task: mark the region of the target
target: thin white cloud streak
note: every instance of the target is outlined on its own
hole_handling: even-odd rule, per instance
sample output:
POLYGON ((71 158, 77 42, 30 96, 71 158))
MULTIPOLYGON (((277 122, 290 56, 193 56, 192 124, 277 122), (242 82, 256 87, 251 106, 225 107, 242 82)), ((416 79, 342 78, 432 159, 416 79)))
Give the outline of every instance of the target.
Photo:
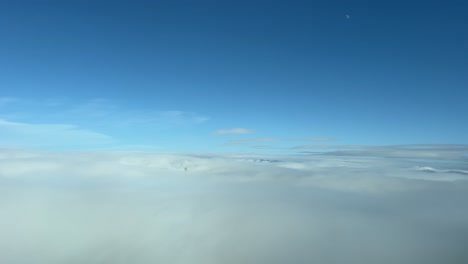
POLYGON ((92 131, 88 130, 82 129, 74 125, 64 124, 33 124, 7 121, 7 120, 0 119, 0 146, 33 146, 37 147, 58 146, 56 145, 64 146, 95 145, 111 143, 113 140, 110 136, 92 131))
POLYGON ((213 133, 213 134, 218 136, 221 135, 227 135, 244 134, 249 134, 254 133, 254 130, 245 128, 233 128, 231 129, 221 129, 214 132, 213 133))
POLYGON ((468 175, 468 171, 463 170, 449 169, 442 170, 433 168, 431 167, 425 166, 423 167, 416 167, 415 169, 419 171, 422 171, 432 173, 452 173, 459 174, 468 175))
MULTIPOLYGON (((313 138, 309 138, 299 139, 300 141, 304 141, 321 142, 333 141, 337 140, 335 138, 327 137, 315 137, 313 138)), ((291 140, 296 140, 294 139, 288 139, 291 140)))
POLYGON ((425 264, 446 263, 464 263, 468 256, 466 249, 468 230, 468 212, 465 202, 468 198, 467 176, 441 172, 437 174, 414 170, 415 166, 432 166, 444 169, 466 170, 466 164, 458 163, 411 161, 349 157, 298 156, 166 154, 123 152, 85 152, 79 153, 39 152, 20 150, 0 150, 0 157, 0 252, 0 263, 117 263, 191 263, 195 264, 242 263, 346 263, 358 264, 383 263, 425 264))
POLYGON ((123 127, 127 126, 132 127, 136 125, 149 125, 155 128, 168 128, 201 124, 208 121, 210 117, 187 111, 150 109, 134 107, 130 109, 121 105, 114 101, 101 98, 80 102, 73 101, 65 99, 57 99, 51 98, 46 100, 28 100, 22 99, 15 102, 12 106, 1 113, 0 118, 15 116, 21 117, 21 120, 37 120, 48 123, 57 123, 74 122, 94 125, 97 121, 101 126, 114 127, 123 127))
POLYGON ((266 142, 292 142, 296 141, 311 142, 320 142, 333 141, 336 139, 332 138, 321 137, 319 138, 254 138, 244 139, 230 140, 226 142, 226 145, 244 145, 253 143, 266 142))
POLYGON ((209 117, 192 112, 171 110, 167 111, 152 109, 123 107, 112 101, 103 99, 96 99, 78 103, 63 99, 31 100, 20 99, 12 101, 4 98, 5 102, 12 102, 4 105, 0 114, 0 146, 12 146, 50 148, 67 148, 76 147, 80 149, 100 149, 122 145, 143 145, 164 144, 163 139, 158 138, 159 142, 154 142, 156 133, 167 134, 171 130, 176 132, 191 129, 208 121, 209 117))
POLYGON ((290 147, 258 146, 251 146, 252 148, 263 149, 304 150, 299 152, 303 154, 336 156, 374 157, 387 158, 403 158, 426 159, 450 159, 467 160, 468 145, 464 144, 415 144, 413 145, 399 145, 377 146, 355 145, 306 145, 290 147), (317 150, 315 151, 307 151, 309 150, 317 150))
POLYGON ((339 156, 351 156, 372 157, 395 158, 403 158, 426 159, 462 159, 466 159, 465 155, 468 151, 455 149, 453 150, 394 150, 372 151, 335 151, 324 153, 322 155, 339 156))
POLYGON ((466 150, 468 149, 468 145, 464 144, 408 144, 406 145, 383 145, 379 146, 367 145, 304 145, 291 147, 288 149, 336 149, 359 150, 391 150, 389 149, 398 150, 440 150, 440 151, 457 149, 466 150))
POLYGON ((230 140, 226 141, 225 145, 243 145, 252 143, 265 142, 278 142, 282 140, 279 138, 249 138, 251 139, 246 139, 230 140))

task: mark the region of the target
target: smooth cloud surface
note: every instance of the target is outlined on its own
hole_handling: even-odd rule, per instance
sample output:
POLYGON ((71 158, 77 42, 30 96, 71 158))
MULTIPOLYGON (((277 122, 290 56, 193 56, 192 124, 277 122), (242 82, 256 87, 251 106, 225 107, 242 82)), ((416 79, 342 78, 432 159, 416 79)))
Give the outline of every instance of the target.
POLYGON ((468 175, 451 171, 467 171, 467 164, 433 160, 429 163, 423 161, 353 157, 307 156, 281 156, 166 154, 129 152, 61 153, 5 149, 0 151, 0 234, 0 263, 275 263, 467 263, 468 224, 468 175), (418 169, 431 167, 437 174, 418 169))

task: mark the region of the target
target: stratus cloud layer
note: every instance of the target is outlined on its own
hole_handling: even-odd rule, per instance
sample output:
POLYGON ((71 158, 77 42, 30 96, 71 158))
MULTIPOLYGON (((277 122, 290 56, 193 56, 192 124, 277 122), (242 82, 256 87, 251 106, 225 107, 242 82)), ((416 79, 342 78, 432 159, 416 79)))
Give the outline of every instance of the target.
POLYGON ((297 156, 207 155, 190 154, 184 155, 127 152, 99 153, 53 153, 5 149, 0 151, 0 258, 0 263, 208 263, 463 263, 467 262, 466 245, 468 241, 468 175, 453 173, 447 170, 467 171, 465 163, 433 160, 429 163, 423 161, 353 157, 297 156), (431 166, 437 173, 417 169, 431 166))

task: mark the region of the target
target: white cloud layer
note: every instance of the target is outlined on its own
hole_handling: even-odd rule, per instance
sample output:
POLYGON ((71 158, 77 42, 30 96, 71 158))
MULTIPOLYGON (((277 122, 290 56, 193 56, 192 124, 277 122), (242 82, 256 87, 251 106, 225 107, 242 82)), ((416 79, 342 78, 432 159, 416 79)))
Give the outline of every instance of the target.
POLYGON ((19 263, 185 263, 353 263, 409 263, 467 263, 468 225, 468 175, 451 171, 466 171, 468 166, 463 162, 442 160, 423 161, 352 157, 339 157, 300 155, 296 156, 181 154, 164 154, 137 152, 38 152, 14 149, 2 149, 0 156, 0 263, 14 264, 19 263), (430 167, 438 173, 416 169, 430 167))

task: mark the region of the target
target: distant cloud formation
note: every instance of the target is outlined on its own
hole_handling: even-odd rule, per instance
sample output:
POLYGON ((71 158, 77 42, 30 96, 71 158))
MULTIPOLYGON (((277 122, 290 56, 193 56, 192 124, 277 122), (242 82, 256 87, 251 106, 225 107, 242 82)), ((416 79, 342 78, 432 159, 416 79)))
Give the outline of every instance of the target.
POLYGON ((212 133, 215 135, 224 135, 241 134, 249 134, 254 133, 254 130, 245 128, 234 128, 230 129, 224 129, 218 130, 212 133))
POLYGON ((468 166, 466 162, 441 160, 423 160, 301 155, 201 154, 168 154, 148 152, 43 152, 13 149, 0 149, 0 252, 0 263, 87 263, 91 264, 104 263, 191 263, 195 264, 244 263, 295 263, 412 264, 465 263, 468 258, 466 248, 468 233, 468 175, 452 171, 467 171, 468 166))

